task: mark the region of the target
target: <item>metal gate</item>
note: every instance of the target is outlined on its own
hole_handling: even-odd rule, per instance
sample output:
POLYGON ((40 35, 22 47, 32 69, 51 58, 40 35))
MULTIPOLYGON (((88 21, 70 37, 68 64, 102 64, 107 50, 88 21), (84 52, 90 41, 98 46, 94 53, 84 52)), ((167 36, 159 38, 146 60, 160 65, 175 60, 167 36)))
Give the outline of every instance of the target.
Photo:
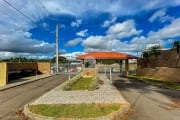
MULTIPOLYGON (((111 81, 115 80, 115 78, 114 80, 115 76, 125 76, 125 64, 123 64, 120 68, 120 65, 119 64, 115 64, 109 65, 99 64, 98 66, 97 64, 98 72, 106 75, 111 81)), ((129 75, 136 75, 137 68, 137 64, 133 63, 135 64, 130 64, 129 71, 129 75)))
POLYGON ((70 63, 60 63, 58 66, 58 73, 56 70, 56 65, 55 64, 51 64, 51 74, 65 74, 69 75, 69 80, 71 77, 72 76, 73 76, 81 72, 82 66, 82 64, 80 63, 74 63, 70 62, 72 63, 68 62, 70 63))

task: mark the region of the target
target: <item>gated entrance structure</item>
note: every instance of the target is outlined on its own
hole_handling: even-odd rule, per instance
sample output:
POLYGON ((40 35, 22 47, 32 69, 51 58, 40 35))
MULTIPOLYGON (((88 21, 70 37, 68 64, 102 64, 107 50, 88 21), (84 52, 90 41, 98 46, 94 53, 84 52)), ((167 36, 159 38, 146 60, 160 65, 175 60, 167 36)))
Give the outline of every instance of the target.
POLYGON ((79 59, 83 61, 84 67, 86 63, 85 60, 86 62, 88 58, 94 58, 96 61, 96 68, 95 66, 96 70, 100 64, 104 62, 102 61, 109 60, 113 60, 118 61, 119 65, 119 69, 120 67, 119 71, 121 74, 121 75, 126 76, 130 75, 129 74, 129 61, 127 60, 132 59, 137 59, 137 57, 123 53, 111 51, 112 52, 92 52, 82 55, 81 55, 76 58, 79 59), (125 62, 125 74, 122 74, 122 63, 124 60, 125 62))

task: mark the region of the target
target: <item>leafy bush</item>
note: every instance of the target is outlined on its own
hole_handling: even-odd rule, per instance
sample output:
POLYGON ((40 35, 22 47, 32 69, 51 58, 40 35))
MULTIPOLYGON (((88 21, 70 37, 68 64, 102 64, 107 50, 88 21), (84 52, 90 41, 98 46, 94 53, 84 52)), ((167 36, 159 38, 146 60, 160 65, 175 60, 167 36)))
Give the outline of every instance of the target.
POLYGON ((88 89, 89 90, 95 90, 99 88, 98 81, 97 77, 93 77, 92 80, 92 81, 88 89))
POLYGON ((70 80, 63 86, 63 90, 70 90, 71 88, 78 80, 82 78, 79 74, 78 76, 76 76, 70 80))

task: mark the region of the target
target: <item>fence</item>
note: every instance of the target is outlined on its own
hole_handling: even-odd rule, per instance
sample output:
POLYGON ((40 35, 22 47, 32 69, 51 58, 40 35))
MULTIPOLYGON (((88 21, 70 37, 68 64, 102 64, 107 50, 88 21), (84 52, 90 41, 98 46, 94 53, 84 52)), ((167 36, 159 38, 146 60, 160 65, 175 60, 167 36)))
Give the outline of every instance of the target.
MULTIPOLYGON (((125 69, 125 65, 122 65, 120 68, 119 64, 106 65, 100 64, 98 66, 97 64, 98 72, 98 73, 102 73, 106 74, 106 75, 112 82, 113 84, 114 79, 115 81, 114 76, 125 76, 125 72, 126 74, 125 69)), ((137 73, 137 65, 135 64, 131 64, 130 62, 129 69, 129 75, 136 75, 137 73)))
POLYGON ((70 79, 72 75, 75 75, 79 73, 79 71, 80 73, 82 69, 82 65, 79 63, 62 63, 58 65, 58 73, 56 70, 56 65, 55 64, 51 64, 51 74, 68 74, 69 78, 70 79))

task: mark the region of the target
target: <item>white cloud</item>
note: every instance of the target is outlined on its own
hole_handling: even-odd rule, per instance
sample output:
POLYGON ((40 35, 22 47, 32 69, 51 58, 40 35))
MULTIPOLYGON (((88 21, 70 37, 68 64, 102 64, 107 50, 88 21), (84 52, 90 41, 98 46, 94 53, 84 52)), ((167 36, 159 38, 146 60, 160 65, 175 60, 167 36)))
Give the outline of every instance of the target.
POLYGON ((26 31, 25 33, 24 31, 24 37, 30 38, 32 34, 32 33, 26 31))
POLYGON ((41 0, 44 5, 51 14, 66 14, 76 16, 87 16, 88 11, 89 12, 94 13, 109 13, 115 16, 123 15, 127 15, 134 14, 141 11, 146 10, 154 9, 163 8, 170 6, 173 6, 180 5, 180 1, 178 0, 169 0, 171 1, 163 0, 151 0, 147 1, 137 0, 136 1, 132 3, 132 0, 98 0, 98 3, 97 0, 82 0, 77 2, 76 0, 41 0))
POLYGON ((81 38, 76 38, 72 40, 71 40, 66 43, 66 46, 75 46, 84 40, 81 38))
POLYGON ((110 26, 107 32, 107 35, 103 36, 91 36, 83 40, 83 44, 82 44, 84 47, 86 52, 90 51, 109 50, 114 50, 124 52, 134 52, 141 51, 148 47, 148 45, 153 44, 159 44, 162 46, 164 46, 166 44, 170 44, 170 43, 174 37, 175 38, 180 37, 180 27, 179 29, 180 23, 180 18, 176 18, 178 19, 174 19, 169 25, 166 25, 157 31, 151 31, 149 32, 147 37, 145 36, 136 36, 131 40, 129 42, 123 41, 120 39, 126 38, 130 35, 134 35, 127 31, 132 31, 132 29, 135 29, 135 31, 140 31, 138 32, 133 32, 140 35, 141 31, 136 29, 133 22, 123 21, 125 22, 115 24, 115 25, 110 26), (125 33, 129 33, 127 35, 123 34, 122 36, 121 32, 125 33), (132 27, 127 27, 127 25, 131 26, 132 27), (131 23, 132 24, 127 24, 127 23, 131 23), (97 42, 92 42, 92 41, 96 41, 97 42))
POLYGON ((170 39, 172 39, 176 37, 180 37, 180 28, 177 26, 180 26, 180 18, 176 18, 178 19, 174 19, 169 25, 166 25, 157 31, 150 31, 147 36, 137 36, 143 31, 137 29, 133 20, 128 20, 121 23, 117 23, 109 27, 109 28, 106 33, 108 33, 106 35, 90 36, 83 40, 82 41, 82 45, 84 46, 84 50, 85 52, 96 51, 109 51, 111 50, 129 53, 136 55, 136 52, 141 52, 151 44, 159 44, 162 46, 170 43, 170 39), (129 42, 121 40, 123 39, 135 35, 137 35, 131 39, 129 42), (133 32, 130 31, 135 31, 133 32))
POLYGON ((76 33, 76 35, 81 37, 85 37, 88 31, 88 29, 87 29, 80 31, 76 33))
POLYGON ((134 35, 138 35, 143 31, 141 30, 136 30, 135 25, 135 24, 134 20, 128 20, 126 21, 121 23, 117 23, 109 27, 108 32, 107 30, 107 34, 114 36, 115 36, 120 39, 121 38, 126 38, 134 35))
MULTIPOLYGON (((64 49, 60 49, 59 52, 60 56, 62 54, 65 54, 67 51, 64 49)), ((56 54, 56 53, 55 52, 55 54, 56 54)))
POLYGON ((179 28, 180 24, 180 18, 176 18, 178 19, 174 19, 171 24, 167 25, 155 32, 154 31, 150 31, 149 33, 149 37, 153 38, 154 39, 164 39, 169 38, 180 37, 180 26, 179 28))
POLYGON ((53 44, 51 44, 42 40, 38 40, 29 38, 31 34, 32 33, 26 32, 24 32, 20 30, 18 31, 9 31, 9 34, 4 33, 0 31, 1 44, 0 45, 0 51, 14 52, 18 52, 33 53, 49 53, 54 51, 55 46, 54 42, 53 44))
POLYGON ((66 53, 61 55, 61 56, 65 57, 70 60, 75 60, 77 56, 78 58, 78 56, 86 53, 83 52, 74 52, 70 53, 66 53))
MULTIPOLYGON (((46 15, 41 6, 40 8, 39 2, 36 0, 29 0, 23 1, 25 0, 20 0, 17 2, 13 0, 8 0, 9 4, 10 3, 17 8, 18 8, 18 10, 27 15, 29 19, 28 19, 9 6, 4 2, 0 0, 0 15, 1 13, 0 22, 0 43, 1 41, 0 48, 0 52, 2 52, 6 54, 4 57, 12 56, 17 55, 31 54, 42 53, 50 53, 54 51, 55 45, 54 43, 50 43, 43 41, 45 40, 32 39, 32 32, 28 32, 33 28, 41 26, 43 28, 48 28, 47 23, 37 24, 34 23, 41 21, 46 15)), ((0 56, 2 58, 3 56, 4 55, 0 56)))
MULTIPOLYGON (((128 43, 121 42, 119 39, 129 37, 134 35, 138 35, 143 31, 137 30, 132 20, 129 24, 122 23, 118 23, 113 26, 112 25, 116 17, 123 15, 131 15, 144 10, 149 10, 167 7, 171 6, 180 5, 180 0, 173 0, 169 1, 165 0, 154 0, 148 1, 137 0, 132 4, 132 0, 113 0, 115 1, 109 0, 97 0, 92 0, 90 1, 86 0, 82 0, 78 2, 74 0, 41 0, 43 4, 50 14, 55 15, 63 15, 65 14, 79 17, 80 18, 83 16, 87 16, 87 14, 91 14, 92 16, 96 15, 100 13, 108 13, 115 17, 108 22, 104 22, 105 26, 111 25, 105 36, 91 36, 92 38, 97 39, 99 43, 102 43, 100 48, 105 48, 106 45, 108 49, 120 49, 124 50, 129 47, 128 43), (115 48, 110 47, 109 48, 110 44, 115 44, 115 48), (112 42, 106 42, 110 40, 112 42)), ((54 43, 50 43, 43 41, 45 40, 32 39, 32 33, 28 31, 38 26, 31 22, 31 21, 38 23, 46 17, 48 16, 46 12, 37 0, 18 0, 18 2, 14 0, 8 0, 11 4, 27 15, 31 20, 30 22, 29 20, 10 7, 2 1, 0 1, 0 15, 1 13, 0 22, 0 51, 12 53, 11 52, 27 53, 31 54, 42 53, 48 53, 54 51, 55 45, 54 43)), ((153 31, 149 33, 148 39, 156 38, 171 38, 175 36, 179 36, 179 20, 173 20, 172 24, 168 25, 161 29, 155 32, 153 31)), ((83 42, 87 49, 98 49, 96 43, 90 43, 89 37, 83 42)), ((82 24, 82 20, 78 19, 70 24, 74 27, 78 27, 82 24)), ((159 20, 165 21, 163 20, 169 19, 168 16, 161 13, 163 17, 159 20)), ((45 24, 41 24, 45 27, 49 27, 45 24)), ((79 43, 78 40, 74 43, 79 43)))
POLYGON ((143 30, 138 30, 136 29, 134 20, 128 20, 121 23, 117 23, 109 27, 109 28, 106 33, 107 33, 106 35, 102 36, 90 36, 84 40, 83 40, 82 44, 84 47, 86 52, 91 51, 97 51, 101 50, 107 51, 111 50, 122 51, 131 51, 137 48, 138 47, 130 45, 126 42, 121 42, 121 39, 131 37, 129 36, 139 35, 142 31, 143 30))
POLYGON ((6 59, 11 58, 22 57, 24 57, 27 56, 25 57, 30 56, 33 54, 27 53, 16 53, 3 51, 0 51, 0 55, 1 57, 0 58, 6 59))
POLYGON ((91 36, 89 37, 83 41, 83 46, 86 48, 100 49, 104 49, 108 48, 108 44, 106 43, 109 42, 105 40, 105 36, 91 36))
POLYGON ((108 27, 116 22, 117 18, 115 17, 114 17, 110 20, 108 20, 104 21, 104 22, 102 26, 103 27, 108 27))
POLYGON ((49 27, 49 25, 45 22, 44 22, 41 24, 44 29, 48 29, 49 27))
POLYGON ((60 24, 60 28, 65 28, 66 26, 64 24, 60 24))
POLYGON ((151 44, 155 41, 153 39, 142 36, 138 37, 134 37, 130 42, 131 47, 133 50, 134 51, 142 51, 147 48, 147 45, 151 44))
POLYGON ((180 37, 180 28, 177 26, 180 26, 180 18, 176 18, 178 19, 174 19, 170 24, 165 26, 157 31, 151 31, 149 32, 147 37, 142 36, 138 37, 134 37, 130 42, 131 48, 134 48, 134 50, 141 51, 153 45, 158 45, 163 46, 167 44, 171 44, 173 40, 174 39, 178 37, 180 37))
POLYGON ((20 52, 16 53, 12 52, 0 51, 0 57, 1 55, 0 59, 7 59, 12 58, 25 57, 31 59, 50 59, 51 57, 47 55, 39 54, 35 54, 20 52))
POLYGON ((72 22, 71 25, 71 27, 79 27, 81 25, 82 21, 83 20, 78 19, 77 20, 72 22))
POLYGON ((161 22, 172 21, 174 18, 170 16, 169 17, 166 13, 166 9, 163 9, 156 11, 149 19, 150 22, 154 22, 155 20, 159 20, 161 22))

